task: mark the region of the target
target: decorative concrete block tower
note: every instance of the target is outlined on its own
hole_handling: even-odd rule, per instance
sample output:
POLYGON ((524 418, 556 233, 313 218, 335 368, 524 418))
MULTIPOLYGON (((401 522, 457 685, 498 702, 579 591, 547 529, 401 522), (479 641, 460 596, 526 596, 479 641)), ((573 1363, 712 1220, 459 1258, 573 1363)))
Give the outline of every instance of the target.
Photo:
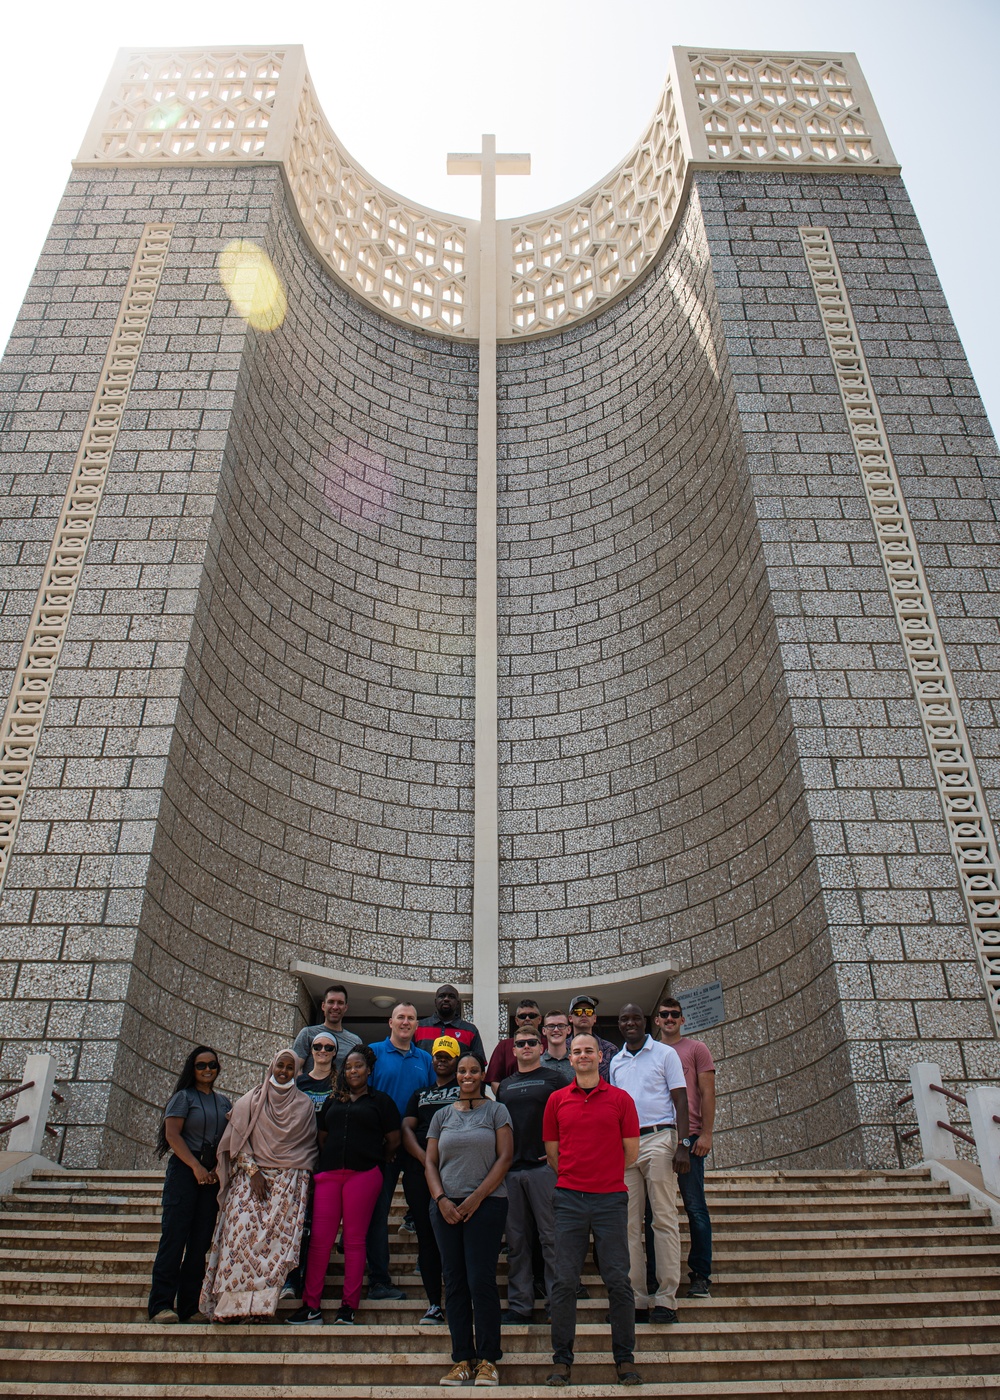
POLYGON ((0 577, 0 892, 3 1073, 13 1082, 30 1051, 52 1049, 68 1082, 58 1149, 67 1165, 145 1162, 159 1108, 185 1049, 197 1039, 220 1048, 230 1089, 248 1086, 327 980, 348 984, 355 1012, 385 991, 427 1002, 437 982, 456 980, 489 1040, 509 999, 530 992, 551 1006, 588 987, 607 1008, 721 979, 727 1020, 706 1035, 721 1065, 717 1165, 880 1166, 911 1160, 894 1127, 894 1101, 915 1058, 970 1084, 999 1074, 1000 912, 996 836, 1000 611, 995 445, 887 140, 853 55, 724 53, 678 48, 651 124, 619 168, 569 206, 505 223, 494 218, 493 176, 525 167, 494 147, 452 161, 483 174, 483 217, 477 225, 423 208, 382 187, 345 153, 320 112, 300 49, 123 53, 88 132, 3 365, 0 577))

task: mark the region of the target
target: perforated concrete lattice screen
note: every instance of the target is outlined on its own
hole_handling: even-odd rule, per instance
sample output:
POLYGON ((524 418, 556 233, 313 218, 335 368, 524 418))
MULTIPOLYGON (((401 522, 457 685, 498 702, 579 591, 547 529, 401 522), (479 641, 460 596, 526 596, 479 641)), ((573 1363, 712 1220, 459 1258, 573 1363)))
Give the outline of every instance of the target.
MULTIPOLYGON (((468 253, 477 225, 419 206, 381 185, 347 154, 322 112, 299 47, 275 50, 124 52, 78 158, 78 164, 273 160, 282 163, 311 246, 329 269, 358 295, 395 320, 446 336, 476 339, 480 310, 468 253)), ((504 309, 497 328, 500 340, 539 335, 595 314, 645 273, 675 227, 690 165, 801 162, 892 169, 894 160, 856 61, 844 55, 759 57, 677 49, 653 118, 637 145, 616 169, 577 202, 498 226, 498 285, 504 309)))

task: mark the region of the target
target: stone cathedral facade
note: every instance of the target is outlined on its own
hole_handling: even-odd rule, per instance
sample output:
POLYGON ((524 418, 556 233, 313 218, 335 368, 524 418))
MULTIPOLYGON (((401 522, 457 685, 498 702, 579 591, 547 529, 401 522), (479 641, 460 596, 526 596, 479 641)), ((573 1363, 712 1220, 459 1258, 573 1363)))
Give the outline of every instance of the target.
POLYGON ((621 166, 570 206, 486 227, 425 209, 383 187, 349 157, 321 114, 300 49, 123 53, 87 134, 4 361, 0 474, 0 1026, 3 1076, 17 1082, 26 1052, 51 1048, 66 1080, 55 1149, 67 1165, 143 1163, 179 1060, 196 1039, 220 1048, 229 1088, 247 1088, 328 979, 349 984, 354 1013, 388 990, 427 1000, 440 980, 456 981, 488 1035, 517 994, 564 1006, 570 990, 598 989, 604 1009, 721 979, 727 1020, 706 1035, 721 1066, 715 1165, 884 1166, 915 1160, 894 1125, 908 1064, 923 1058, 969 1084, 999 1075, 1000 897, 993 819, 1000 801, 1000 560, 996 447, 885 133, 853 55, 675 52, 658 110, 621 166))

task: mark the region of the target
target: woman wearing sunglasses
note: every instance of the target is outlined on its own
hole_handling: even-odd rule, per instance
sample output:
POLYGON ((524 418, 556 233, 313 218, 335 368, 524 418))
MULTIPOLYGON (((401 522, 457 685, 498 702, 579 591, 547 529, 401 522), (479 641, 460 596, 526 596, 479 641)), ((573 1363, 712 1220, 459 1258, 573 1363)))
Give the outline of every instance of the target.
POLYGON ((221 1064, 214 1049, 199 1045, 188 1055, 163 1115, 156 1151, 161 1158, 170 1153, 163 1186, 161 1236, 153 1267, 148 1313, 151 1320, 161 1324, 187 1321, 197 1314, 207 1252, 213 1235, 218 1207, 216 1153, 232 1106, 229 1098, 214 1091, 221 1064))

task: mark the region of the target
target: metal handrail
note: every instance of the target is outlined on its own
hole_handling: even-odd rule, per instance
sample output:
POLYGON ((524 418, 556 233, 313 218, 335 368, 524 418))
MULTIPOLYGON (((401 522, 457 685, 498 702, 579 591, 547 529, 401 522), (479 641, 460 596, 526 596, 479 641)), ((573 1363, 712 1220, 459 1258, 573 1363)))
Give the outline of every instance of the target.
POLYGON ((897 1100, 896 1104, 897 1108, 901 1107, 907 1103, 912 1101, 914 1096, 912 1092, 905 1094, 902 1098, 897 1100))
POLYGON ((26 1114, 14 1120, 0 1124, 0 1133, 10 1130, 29 1120, 29 1115, 26 1114))
POLYGON ((15 1088, 10 1089, 0 1095, 0 1101, 19 1095, 23 1091, 35 1087, 35 1081, 28 1081, 15 1088))
POLYGON ((975 1138, 968 1134, 954 1127, 948 1123, 938 1119, 937 1126, 951 1133, 955 1136, 976 1147, 975 1138))
POLYGON ((900 1134, 901 1140, 906 1141, 918 1135, 920 1130, 918 1126, 908 1131, 900 1134))
POLYGON ((937 1092, 948 1098, 961 1104, 967 1107, 967 1099, 963 1096, 953 1092, 939 1085, 933 1084, 929 1086, 932 1092, 937 1092))

